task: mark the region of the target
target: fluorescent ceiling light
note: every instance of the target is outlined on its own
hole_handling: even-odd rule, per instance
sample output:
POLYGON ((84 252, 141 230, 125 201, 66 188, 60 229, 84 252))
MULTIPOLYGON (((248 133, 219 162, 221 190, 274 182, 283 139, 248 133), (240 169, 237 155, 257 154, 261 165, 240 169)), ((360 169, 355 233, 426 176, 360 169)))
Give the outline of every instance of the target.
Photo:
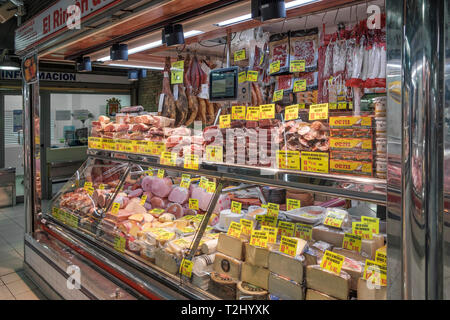
POLYGON ((197 35, 204 33, 203 31, 196 30, 193 30, 189 31, 185 33, 184 32, 184 37, 187 38, 197 35))
POLYGON ((0 64, 0 70, 11 71, 16 71, 20 70, 20 67, 10 66, 1 66, 0 64))
POLYGON ((295 0, 285 4, 285 8, 287 9, 303 5, 308 3, 320 1, 318 0, 295 0))
POLYGON ((135 48, 131 49, 129 49, 128 53, 131 54, 137 53, 143 51, 160 46, 162 45, 162 41, 160 40, 145 45, 139 46, 135 48))
POLYGON ((115 64, 108 64, 108 66, 114 66, 118 67, 133 68, 145 69, 156 70, 164 70, 164 68, 160 67, 141 66, 137 65, 133 65, 115 64))
POLYGON ((230 25, 245 21, 250 20, 251 20, 251 14, 247 14, 242 16, 237 17, 214 24, 216 26, 217 26, 221 27, 230 25))
POLYGON ((105 61, 109 61, 110 60, 110 56, 108 54, 108 56, 98 59, 98 61, 105 62, 105 61))

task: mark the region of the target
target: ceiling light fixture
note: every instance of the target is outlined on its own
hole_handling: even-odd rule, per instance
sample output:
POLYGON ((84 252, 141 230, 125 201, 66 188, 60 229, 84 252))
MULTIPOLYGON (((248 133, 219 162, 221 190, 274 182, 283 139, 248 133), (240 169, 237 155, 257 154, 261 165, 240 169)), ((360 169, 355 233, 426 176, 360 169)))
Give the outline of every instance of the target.
POLYGON ((183 30, 183 26, 180 24, 176 24, 174 25, 169 25, 164 27, 162 31, 162 43, 166 44, 168 46, 180 45, 185 43, 184 35, 183 30))
POLYGON ((288 9, 304 5, 310 3, 314 2, 318 2, 321 0, 293 0, 295 1, 291 1, 285 4, 286 9, 288 9))
POLYGON ((4 49, 2 53, 0 55, 0 70, 12 71, 16 71, 21 69, 21 67, 19 63, 15 61, 12 61, 10 56, 8 54, 8 49, 4 49))
POLYGON ((75 64, 77 73, 78 72, 88 72, 92 71, 92 67, 90 57, 80 57, 76 60, 76 64, 75 64))
POLYGON ((270 20, 278 20, 286 18, 286 9, 284 0, 252 0, 251 2, 252 14, 252 18, 257 20, 261 20, 262 22, 270 20))
POLYGON ((230 19, 214 24, 215 26, 224 27, 222 26, 227 26, 241 22, 247 21, 252 19, 252 15, 251 14, 247 14, 245 15, 244 15, 230 19))
POLYGON ((111 60, 116 61, 128 61, 128 45, 126 44, 113 44, 110 50, 110 56, 111 60))
POLYGON ((157 70, 164 70, 164 68, 162 67, 153 67, 147 66, 133 65, 115 64, 108 64, 107 66, 121 67, 128 68, 138 68, 142 69, 157 70))

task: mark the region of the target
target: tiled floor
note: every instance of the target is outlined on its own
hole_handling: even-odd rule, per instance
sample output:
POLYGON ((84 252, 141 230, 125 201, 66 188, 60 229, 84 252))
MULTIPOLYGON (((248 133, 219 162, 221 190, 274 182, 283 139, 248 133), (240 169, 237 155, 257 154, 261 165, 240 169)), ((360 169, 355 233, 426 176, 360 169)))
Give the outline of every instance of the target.
POLYGON ((45 300, 45 297, 29 278, 24 274, 23 265, 24 243, 23 244, 24 234, 25 215, 23 203, 11 208, 4 208, 0 209, 0 300, 45 300))

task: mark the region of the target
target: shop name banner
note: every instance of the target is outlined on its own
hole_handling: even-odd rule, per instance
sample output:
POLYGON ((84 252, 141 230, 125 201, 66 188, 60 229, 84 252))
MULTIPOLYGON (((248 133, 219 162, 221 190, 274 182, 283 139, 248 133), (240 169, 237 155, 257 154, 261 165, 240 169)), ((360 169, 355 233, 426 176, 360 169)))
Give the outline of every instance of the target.
POLYGON ((82 19, 93 14, 98 14, 100 10, 104 8, 108 5, 120 1, 116 0, 61 0, 56 3, 27 22, 22 26, 16 30, 15 39, 15 47, 18 52, 25 50, 45 38, 49 38, 54 35, 59 31, 65 29, 80 29, 80 24, 82 19))
MULTIPOLYGON (((40 71, 39 74, 39 80, 42 81, 74 82, 85 82, 100 83, 129 84, 128 77, 112 76, 103 75, 87 74, 69 73, 63 72, 50 72, 40 71)), ((22 80, 22 71, 16 71, 0 70, 0 80, 22 80)))

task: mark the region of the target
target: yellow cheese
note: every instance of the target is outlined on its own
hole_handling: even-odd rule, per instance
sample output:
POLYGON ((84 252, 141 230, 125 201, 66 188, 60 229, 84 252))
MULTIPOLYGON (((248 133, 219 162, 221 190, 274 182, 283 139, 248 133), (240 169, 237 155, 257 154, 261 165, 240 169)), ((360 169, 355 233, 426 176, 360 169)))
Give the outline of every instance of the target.
POLYGON ((306 292, 306 300, 339 300, 335 298, 328 295, 312 289, 307 289, 306 292))
POLYGON ((303 279, 303 273, 304 257, 302 256, 293 257, 282 253, 278 251, 271 251, 269 254, 268 266, 270 271, 284 277, 299 283, 302 283, 303 279))
POLYGON ((341 247, 342 245, 343 240, 344 236, 344 232, 342 230, 325 226, 321 225, 312 228, 312 236, 313 240, 318 241, 323 241, 328 243, 336 247, 341 247))
POLYGON ((359 262, 364 263, 366 259, 370 259, 370 257, 365 253, 364 252, 360 253, 351 250, 340 248, 335 247, 332 251, 336 253, 344 256, 359 262))
POLYGON ((157 249, 155 252, 155 264, 164 270, 172 274, 177 274, 180 266, 181 260, 176 257, 175 255, 171 254, 170 254, 163 249, 157 249))
POLYGON ((267 290, 268 286, 269 270, 266 268, 261 267, 252 265, 246 262, 242 264, 241 280, 243 281, 264 289, 267 290))
POLYGON ((250 245, 251 244, 247 243, 245 245, 245 262, 247 262, 253 265, 267 268, 268 266, 269 249, 250 245))
POLYGON ((215 256, 213 267, 214 271, 220 274, 225 274, 232 278, 237 280, 240 279, 241 273, 242 263, 243 262, 232 257, 226 255, 219 252, 217 252, 215 256))
POLYGON ((384 246, 384 236, 380 234, 373 234, 373 239, 370 240, 366 239, 362 240, 361 248, 361 252, 367 254, 373 261, 375 258, 376 250, 384 246))
POLYGON ((351 282, 351 278, 346 272, 341 270, 340 275, 338 275, 327 270, 323 269, 318 265, 307 266, 306 275, 306 282, 307 288, 316 290, 336 298, 344 300, 348 299, 350 288, 351 282))
POLYGON ((224 254, 239 260, 243 260, 244 256, 244 245, 245 241, 241 239, 223 233, 219 235, 219 237, 217 247, 217 251, 224 254))
POLYGON ((357 291, 357 299, 360 300, 386 300, 387 298, 387 287, 385 286, 380 286, 376 289, 374 285, 369 288, 367 285, 367 281, 363 278, 359 278, 358 282, 357 291))
POLYGON ((275 274, 271 272, 269 276, 268 288, 270 294, 274 295, 284 300, 304 300, 304 291, 302 286, 294 281, 290 281, 275 274))

